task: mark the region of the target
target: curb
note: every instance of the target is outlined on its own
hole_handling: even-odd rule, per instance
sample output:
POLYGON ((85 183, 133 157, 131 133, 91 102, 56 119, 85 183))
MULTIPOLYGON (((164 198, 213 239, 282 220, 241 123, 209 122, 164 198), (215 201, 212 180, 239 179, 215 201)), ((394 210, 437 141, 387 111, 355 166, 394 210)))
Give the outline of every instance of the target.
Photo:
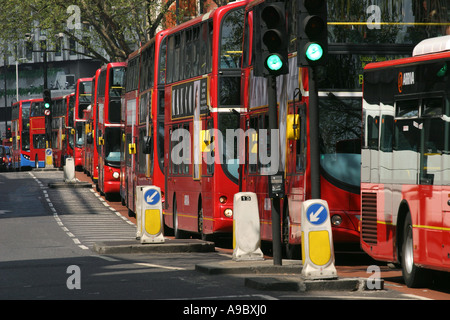
POLYGON ((142 244, 136 240, 126 241, 112 241, 95 243, 92 250, 100 254, 120 254, 143 253, 173 253, 196 252, 215 252, 215 246, 214 242, 203 241, 196 239, 165 239, 165 243, 154 243, 142 244))
POLYGON ((266 260, 262 261, 258 260, 254 261, 237 261, 229 260, 213 263, 199 264, 195 266, 196 271, 197 271, 212 275, 223 274, 294 274, 300 274, 302 269, 301 260, 283 260, 281 265, 274 265, 272 260, 266 260))
POLYGON ((308 291, 355 291, 366 290, 365 279, 357 278, 347 278, 328 280, 302 280, 300 277, 287 276, 283 277, 251 277, 245 278, 245 286, 255 289, 261 290, 280 291, 299 291, 303 292, 308 291))

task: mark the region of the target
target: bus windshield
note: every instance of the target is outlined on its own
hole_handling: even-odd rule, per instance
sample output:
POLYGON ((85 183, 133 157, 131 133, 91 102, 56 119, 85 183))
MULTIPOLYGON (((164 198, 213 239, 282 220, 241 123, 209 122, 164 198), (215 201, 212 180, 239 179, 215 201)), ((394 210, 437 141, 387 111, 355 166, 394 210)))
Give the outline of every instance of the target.
POLYGON ((112 166, 120 166, 120 151, 121 129, 118 127, 107 127, 105 130, 105 164, 112 166))
POLYGON ((76 145, 77 147, 81 147, 84 145, 85 133, 84 129, 83 124, 82 122, 77 122, 76 125, 76 145))
POLYGON ((325 176, 333 180, 343 188, 347 185, 359 188, 360 184, 360 167, 361 155, 360 151, 361 117, 361 102, 360 98, 341 98, 330 94, 327 98, 319 99, 320 137, 320 164, 325 176))

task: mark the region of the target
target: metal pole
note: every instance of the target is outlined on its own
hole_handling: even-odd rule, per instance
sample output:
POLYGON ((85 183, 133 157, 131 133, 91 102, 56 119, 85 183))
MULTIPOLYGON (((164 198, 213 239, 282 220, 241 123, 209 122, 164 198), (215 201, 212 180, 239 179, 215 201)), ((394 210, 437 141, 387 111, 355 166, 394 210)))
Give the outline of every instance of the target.
POLYGON ((319 116, 318 93, 316 85, 316 71, 315 67, 310 67, 309 70, 310 75, 309 80, 309 104, 310 146, 310 158, 311 180, 311 199, 321 199, 320 169, 320 161, 319 138, 319 116))
MULTIPOLYGON (((282 265, 281 231, 280 210, 280 197, 273 197, 272 200, 271 212, 272 222, 272 235, 273 257, 274 265, 282 265)), ((274 130, 278 130, 277 112, 277 101, 276 76, 270 76, 267 78, 268 84, 268 102, 269 130, 271 136, 273 131, 274 130)), ((279 153, 279 150, 275 150, 273 145, 271 148, 271 155, 275 152, 279 153)))
POLYGON ((4 55, 4 69, 3 67, 4 73, 4 88, 5 96, 4 100, 5 102, 4 108, 5 126, 5 137, 6 139, 7 125, 7 63, 6 52, 4 55))

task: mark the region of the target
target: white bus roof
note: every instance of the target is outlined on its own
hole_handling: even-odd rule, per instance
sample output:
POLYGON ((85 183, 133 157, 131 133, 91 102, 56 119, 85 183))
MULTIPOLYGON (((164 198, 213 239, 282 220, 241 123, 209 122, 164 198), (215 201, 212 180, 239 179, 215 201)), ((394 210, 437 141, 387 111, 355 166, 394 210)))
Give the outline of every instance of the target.
POLYGON ((444 36, 426 39, 421 41, 421 42, 416 45, 413 51, 413 56, 419 56, 427 54, 442 52, 446 51, 450 51, 450 35, 446 35, 448 36, 444 36))

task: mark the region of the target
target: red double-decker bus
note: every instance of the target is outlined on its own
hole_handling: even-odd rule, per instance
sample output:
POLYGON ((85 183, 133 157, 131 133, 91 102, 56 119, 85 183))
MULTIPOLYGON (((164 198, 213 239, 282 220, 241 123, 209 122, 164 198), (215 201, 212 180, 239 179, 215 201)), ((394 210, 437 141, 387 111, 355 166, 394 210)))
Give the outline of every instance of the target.
POLYGON ((79 170, 82 168, 82 159, 84 150, 85 128, 85 124, 86 120, 84 117, 84 112, 91 103, 92 87, 92 78, 79 78, 77 82, 75 94, 74 121, 74 126, 75 132, 74 137, 74 155, 73 153, 75 167, 79 170))
POLYGON ((159 51, 155 49, 161 47, 161 41, 164 37, 165 31, 161 31, 151 40, 128 58, 126 87, 123 105, 126 109, 122 111, 124 117, 123 121, 125 138, 123 147, 121 195, 129 210, 129 215, 134 215, 136 210, 135 195, 136 186, 153 185, 160 187, 164 202, 164 177, 163 173, 164 149, 164 86, 158 91, 156 86, 158 78, 158 65, 159 51))
MULTIPOLYGON (((130 216, 133 216, 135 211, 135 188, 137 183, 136 178, 138 174, 137 170, 139 166, 136 161, 140 158, 135 155, 140 151, 136 149, 139 145, 137 133, 138 121, 139 123, 138 115, 140 74, 141 70, 141 48, 129 55, 127 61, 126 84, 122 100, 122 112, 121 116, 122 130, 120 187, 120 193, 123 204, 127 206, 130 216)), ((144 118, 144 124, 146 119, 144 118)), ((146 165, 144 161, 144 166, 146 165)))
POLYGON ((112 63, 102 66, 98 79, 97 106, 97 116, 95 128, 96 128, 96 139, 98 154, 98 187, 101 193, 105 194, 105 198, 110 198, 115 194, 120 194, 120 168, 121 124, 121 97, 124 86, 126 62, 118 62, 112 63))
MULTIPOLYGON (((165 138, 164 159, 165 191, 165 223, 175 231, 175 236, 180 237, 184 231, 199 233, 204 239, 207 235, 232 232, 233 216, 233 196, 238 190, 238 166, 235 159, 225 159, 219 155, 229 153, 229 143, 225 139, 227 129, 236 129, 239 125, 239 117, 242 107, 240 103, 240 64, 242 52, 242 36, 246 1, 230 3, 168 30, 158 50, 159 54, 158 99, 158 108, 165 108, 165 138), (164 97, 159 93, 164 86, 164 97), (206 131, 211 133, 207 139, 206 131)), ((155 126, 159 131, 162 126, 155 126)))
POLYGON ((405 282, 410 287, 416 287, 426 283, 431 272, 427 269, 450 271, 450 83, 450 36, 426 39, 414 48, 413 57, 389 61, 369 64, 364 69, 363 104, 364 126, 362 157, 361 184, 362 207, 361 214, 361 245, 365 252, 377 260, 401 263, 405 282))
POLYGON ((73 155, 73 150, 71 153, 70 138, 70 133, 69 133, 71 126, 70 122, 71 108, 73 109, 75 101, 75 94, 74 93, 52 99, 52 135, 51 133, 52 143, 53 163, 55 167, 63 168, 66 158, 73 155))
POLYGON ((44 167, 44 150, 46 146, 45 139, 45 117, 43 113, 42 99, 31 99, 29 100, 22 100, 13 104, 12 109, 12 123, 11 127, 12 149, 12 168, 19 170, 25 167, 29 168, 44 167))
MULTIPOLYGON (((243 43, 244 47, 242 81, 242 104, 246 111, 245 115, 241 120, 241 127, 245 134, 246 143, 242 142, 241 149, 245 149, 245 157, 241 172, 242 190, 257 193, 260 221, 261 239, 272 241, 272 201, 269 195, 269 176, 278 172, 284 175, 284 195, 280 201, 281 234, 284 247, 289 258, 301 257, 301 204, 306 200, 311 199, 311 165, 310 160, 309 104, 308 69, 297 67, 297 25, 298 19, 294 19, 297 11, 295 1, 286 1, 288 35, 289 73, 277 77, 277 106, 279 136, 275 144, 278 148, 270 148, 271 139, 269 125, 267 87, 267 78, 254 76, 254 57, 260 53, 254 51, 254 42, 260 39, 259 28, 254 27, 258 12, 265 3, 260 0, 249 3, 246 12, 246 20, 243 43)), ((320 160, 320 172, 321 198, 327 201, 331 212, 332 231, 334 242, 359 244, 360 182, 360 154, 361 92, 319 92, 320 160)))
POLYGON ((90 111, 87 115, 86 122, 86 137, 84 147, 84 169, 86 173, 90 176, 94 183, 97 183, 98 179, 98 149, 96 141, 96 130, 97 108, 98 84, 98 80, 101 70, 102 69, 98 68, 95 75, 92 79, 92 83, 91 85, 92 91, 90 109, 90 111))
POLYGON ((31 100, 30 115, 29 121, 30 143, 30 161, 34 163, 34 168, 45 167, 45 159, 46 139, 46 130, 45 125, 46 120, 44 114, 43 99, 31 100))

